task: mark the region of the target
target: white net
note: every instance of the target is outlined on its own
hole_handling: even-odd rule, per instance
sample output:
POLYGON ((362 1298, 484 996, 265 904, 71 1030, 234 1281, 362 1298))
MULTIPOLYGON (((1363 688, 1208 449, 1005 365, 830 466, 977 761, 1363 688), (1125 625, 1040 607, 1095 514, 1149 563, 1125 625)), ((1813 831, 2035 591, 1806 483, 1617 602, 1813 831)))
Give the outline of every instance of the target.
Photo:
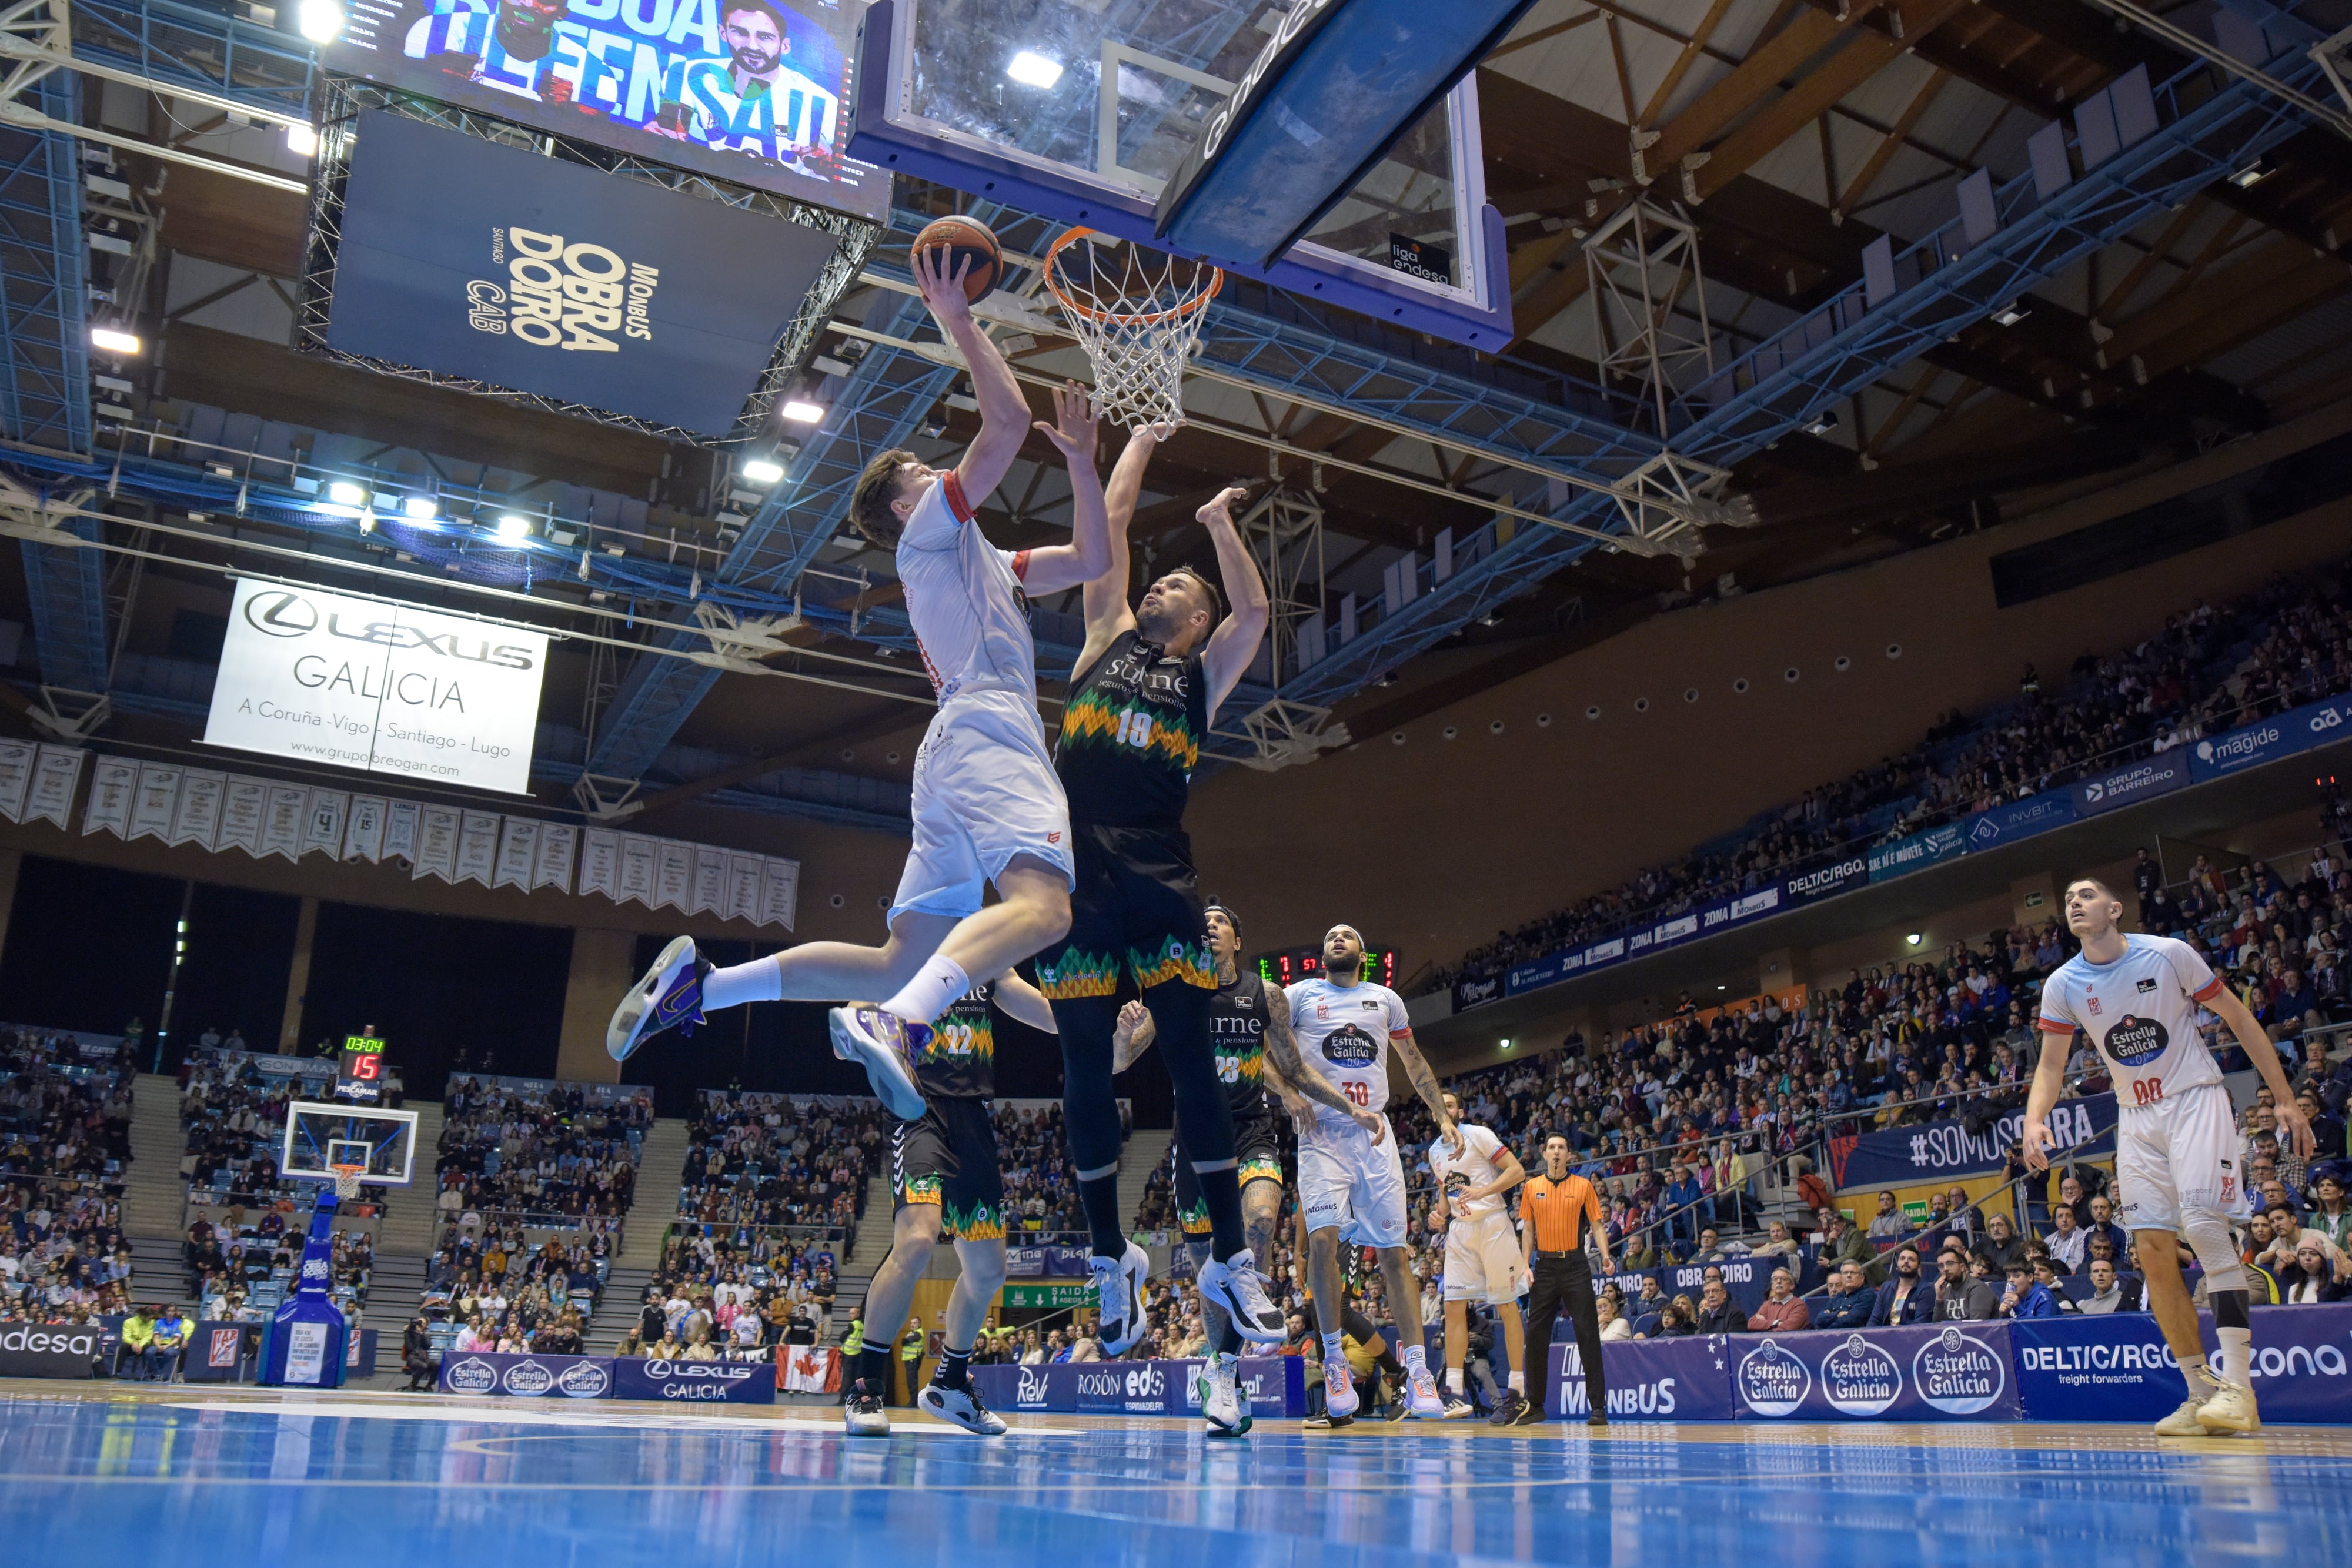
POLYGON ((364 1166, 337 1165, 333 1168, 332 1186, 340 1202, 357 1197, 362 1179, 366 1173, 364 1166))
POLYGON ((1183 421, 1181 386, 1205 317, 1205 308, 1222 286, 1223 274, 1213 266, 1153 252, 1084 229, 1073 229, 1056 240, 1047 253, 1046 281, 1065 318, 1088 357, 1096 374, 1095 402, 1098 414, 1131 430, 1149 426, 1162 438, 1183 421))

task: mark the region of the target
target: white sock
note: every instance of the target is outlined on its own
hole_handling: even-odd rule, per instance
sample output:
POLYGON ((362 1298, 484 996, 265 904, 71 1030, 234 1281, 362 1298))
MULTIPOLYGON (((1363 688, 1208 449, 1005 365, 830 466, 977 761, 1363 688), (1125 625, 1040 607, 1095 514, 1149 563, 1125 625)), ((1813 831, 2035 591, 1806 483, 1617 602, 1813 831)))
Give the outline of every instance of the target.
POLYGON ((955 961, 942 955, 934 955, 898 994, 883 1004, 884 1009, 908 1021, 928 1025, 971 988, 968 975, 955 961))
POLYGON ((702 1003, 705 1013, 759 1001, 782 1000, 782 975, 773 956, 737 966, 713 969, 702 981, 702 1003))
POLYGON ((1520 1371, 1513 1371, 1507 1375, 1507 1386, 1509 1391, 1525 1394, 1525 1374, 1520 1371))
POLYGON ((1324 1359, 1327 1365, 1347 1366, 1344 1349, 1344 1335, 1340 1333, 1324 1333, 1322 1337, 1325 1354, 1324 1359))
POLYGON ((1416 1343, 1405 1346, 1402 1353, 1402 1360, 1409 1372, 1426 1372, 1425 1348, 1423 1344, 1416 1343))
POLYGON ((1446 1371, 1446 1386, 1449 1391, 1458 1395, 1464 1392, 1464 1370, 1458 1366, 1449 1366, 1446 1371))
POLYGON ((2234 1386, 2251 1390, 2251 1328, 2222 1327, 2216 1330, 2221 1345, 2220 1377, 2234 1386))
POLYGON ((2201 1354, 2193 1356, 2177 1357, 2177 1363, 2183 1375, 2191 1396, 2196 1397, 2220 1380, 2209 1370, 2205 1357, 2201 1354))

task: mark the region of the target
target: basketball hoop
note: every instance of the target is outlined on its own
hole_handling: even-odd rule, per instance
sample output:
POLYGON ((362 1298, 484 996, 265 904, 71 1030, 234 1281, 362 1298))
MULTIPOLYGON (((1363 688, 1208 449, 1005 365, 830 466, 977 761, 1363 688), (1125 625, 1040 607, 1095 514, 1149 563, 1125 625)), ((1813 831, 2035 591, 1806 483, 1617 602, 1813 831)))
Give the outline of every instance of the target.
POLYGON ((338 1164, 331 1166, 333 1188, 340 1203, 351 1200, 358 1196, 362 1180, 366 1174, 365 1166, 338 1164))
POLYGON ((1045 281, 1097 373, 1094 399, 1097 413, 1134 430, 1149 426, 1160 440, 1183 423, 1181 384, 1203 322, 1206 306, 1221 288, 1224 275, 1215 267, 1171 256, 1149 256, 1139 247, 1077 227, 1057 237, 1045 255, 1045 281))

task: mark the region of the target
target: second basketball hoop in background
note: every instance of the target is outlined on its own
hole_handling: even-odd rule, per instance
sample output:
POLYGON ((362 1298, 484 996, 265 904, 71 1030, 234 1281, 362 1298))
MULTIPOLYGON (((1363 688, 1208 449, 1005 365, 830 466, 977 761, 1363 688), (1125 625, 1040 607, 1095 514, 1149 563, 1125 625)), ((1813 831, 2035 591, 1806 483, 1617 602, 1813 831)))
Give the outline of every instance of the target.
POLYGON ((1205 319, 1206 307, 1221 287, 1224 275, 1214 266, 1157 253, 1079 227, 1057 237, 1046 253, 1045 281, 1096 372, 1095 402, 1099 414, 1131 430, 1149 426, 1160 439, 1183 423, 1181 382, 1205 319))

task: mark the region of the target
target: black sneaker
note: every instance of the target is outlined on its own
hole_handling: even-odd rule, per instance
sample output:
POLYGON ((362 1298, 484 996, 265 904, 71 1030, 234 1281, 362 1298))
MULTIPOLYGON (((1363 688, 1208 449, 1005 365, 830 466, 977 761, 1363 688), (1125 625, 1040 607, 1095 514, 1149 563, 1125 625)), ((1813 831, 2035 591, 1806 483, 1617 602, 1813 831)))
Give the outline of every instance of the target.
POLYGON ((1589 1427, 1604 1428, 1611 1425, 1605 1414, 1596 1412, 1589 1416, 1586 1423, 1589 1427))
POLYGON ((849 1436, 877 1437, 889 1435, 890 1427, 883 1399, 861 1378, 855 1385, 845 1406, 845 1430, 849 1436))
POLYGON ((1518 1425, 1528 1409, 1528 1403, 1520 1392, 1506 1389, 1489 1419, 1490 1424, 1499 1427, 1518 1425))
POLYGON ((928 1384, 917 1396, 917 1405, 928 1414, 952 1422, 979 1436, 1003 1436, 1007 1430, 1006 1422, 984 1406, 976 1390, 968 1381, 961 1387, 950 1387, 936 1381, 928 1384))
POLYGON ((1339 1430, 1352 1426, 1356 1418, 1352 1416, 1340 1416, 1336 1417, 1326 1413, 1307 1417, 1302 1424, 1303 1429, 1315 1430, 1339 1430))

